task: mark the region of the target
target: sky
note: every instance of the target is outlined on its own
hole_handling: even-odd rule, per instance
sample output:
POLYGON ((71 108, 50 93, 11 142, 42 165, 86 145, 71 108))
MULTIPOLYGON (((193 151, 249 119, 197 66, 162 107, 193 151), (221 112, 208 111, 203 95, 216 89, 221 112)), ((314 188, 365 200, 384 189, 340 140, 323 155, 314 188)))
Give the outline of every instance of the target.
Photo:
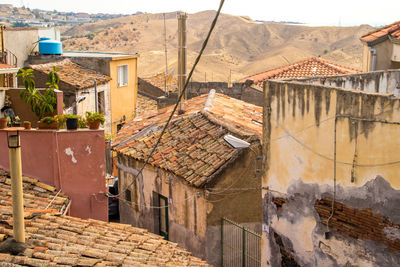
MULTIPOLYGON (((273 21, 291 21, 304 23, 317 26, 325 25, 334 26, 352 26, 364 24, 368 24, 372 26, 383 26, 400 20, 400 0, 337 0, 333 1, 321 0, 226 0, 222 12, 226 14, 248 16, 254 20, 273 21)), ((0 0, 0 3, 5 3, 32 8, 37 8, 46 10, 50 10, 95 13, 112 13, 133 14, 138 11, 150 13, 156 13, 169 12, 181 10, 189 13, 193 13, 205 10, 216 10, 219 4, 219 0, 127 0, 114 0, 110 1, 98 0, 0 0)))

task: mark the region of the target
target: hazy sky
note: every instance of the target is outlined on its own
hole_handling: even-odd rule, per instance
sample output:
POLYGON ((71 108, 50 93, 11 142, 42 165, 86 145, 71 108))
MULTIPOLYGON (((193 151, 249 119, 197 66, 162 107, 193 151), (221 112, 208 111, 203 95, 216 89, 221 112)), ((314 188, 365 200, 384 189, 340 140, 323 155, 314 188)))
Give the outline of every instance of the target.
MULTIPOLYGON (((301 22, 313 25, 337 25, 345 26, 365 24, 369 24, 375 26, 385 25, 400 20, 400 0, 337 0, 333 1, 321 0, 226 0, 222 12, 234 15, 246 15, 255 20, 276 21, 294 21, 301 22)), ((216 10, 219 4, 219 0, 133 0, 113 0, 109 1, 99 0, 0 0, 0 3, 8 3, 18 6, 24 5, 30 8, 38 8, 48 10, 66 11, 96 13, 116 13, 131 14, 139 11, 151 13, 157 13, 181 10, 190 13, 194 13, 203 10, 216 10)))

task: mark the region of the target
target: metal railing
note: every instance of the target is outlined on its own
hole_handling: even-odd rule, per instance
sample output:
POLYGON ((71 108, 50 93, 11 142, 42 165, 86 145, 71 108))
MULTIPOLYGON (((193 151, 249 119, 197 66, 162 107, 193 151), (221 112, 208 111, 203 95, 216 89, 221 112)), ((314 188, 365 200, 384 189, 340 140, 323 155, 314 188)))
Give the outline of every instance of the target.
POLYGON ((0 63, 9 65, 15 67, 16 67, 18 62, 17 59, 16 55, 12 53, 12 52, 7 49, 5 49, 4 54, 4 56, 0 50, 0 63))
POLYGON ((226 218, 222 218, 221 223, 221 266, 226 267, 261 267, 261 251, 260 247, 261 243, 261 235, 258 234, 226 218))

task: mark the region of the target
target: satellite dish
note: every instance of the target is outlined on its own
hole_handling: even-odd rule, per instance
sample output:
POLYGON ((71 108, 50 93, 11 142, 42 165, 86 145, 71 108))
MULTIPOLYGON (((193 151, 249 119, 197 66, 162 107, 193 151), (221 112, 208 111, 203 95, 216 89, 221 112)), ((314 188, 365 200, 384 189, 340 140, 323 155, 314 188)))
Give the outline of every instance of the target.
POLYGON ((238 149, 239 148, 246 148, 250 146, 250 143, 247 142, 239 138, 235 137, 231 135, 225 135, 224 138, 224 140, 234 148, 238 149))

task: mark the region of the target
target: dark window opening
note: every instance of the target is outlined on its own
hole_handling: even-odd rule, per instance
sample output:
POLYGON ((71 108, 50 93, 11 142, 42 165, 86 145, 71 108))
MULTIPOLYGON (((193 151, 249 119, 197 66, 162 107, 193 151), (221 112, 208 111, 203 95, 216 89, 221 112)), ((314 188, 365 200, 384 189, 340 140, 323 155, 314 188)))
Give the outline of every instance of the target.
POLYGON ((131 191, 128 189, 126 189, 125 192, 125 200, 129 202, 131 202, 131 191))

